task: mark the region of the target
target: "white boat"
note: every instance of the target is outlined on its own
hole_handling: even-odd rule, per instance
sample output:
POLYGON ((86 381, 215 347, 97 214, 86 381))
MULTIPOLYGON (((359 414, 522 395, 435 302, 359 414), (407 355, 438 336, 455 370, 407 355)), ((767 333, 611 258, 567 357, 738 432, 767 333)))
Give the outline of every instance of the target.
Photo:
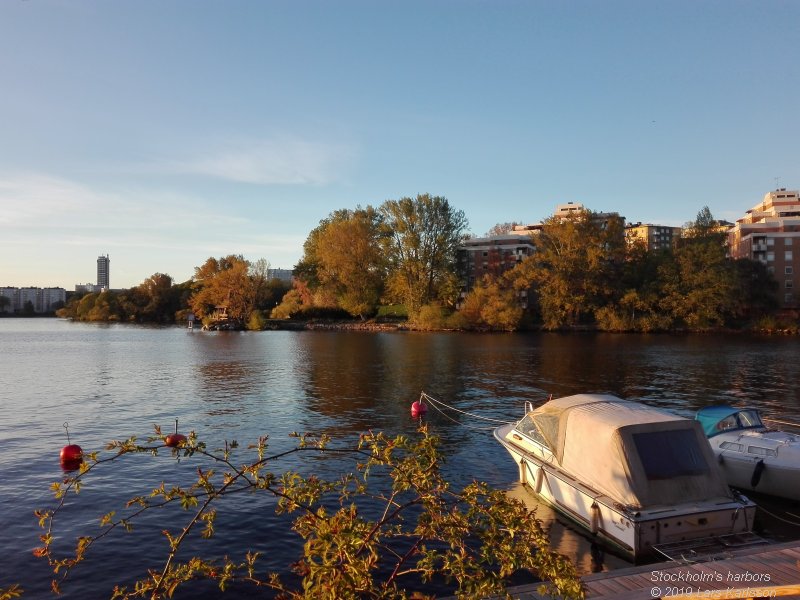
POLYGON ((609 395, 582 394, 552 400, 535 409, 526 403, 526 413, 520 421, 495 428, 494 436, 510 453, 518 466, 520 480, 542 499, 581 526, 634 560, 656 553, 659 548, 702 539, 751 533, 756 505, 728 487, 699 423, 664 411, 609 395))
POLYGON ((729 485, 736 488, 800 501, 800 436, 792 433, 768 428, 757 409, 726 406, 713 406, 698 410, 695 418, 701 423, 729 485))

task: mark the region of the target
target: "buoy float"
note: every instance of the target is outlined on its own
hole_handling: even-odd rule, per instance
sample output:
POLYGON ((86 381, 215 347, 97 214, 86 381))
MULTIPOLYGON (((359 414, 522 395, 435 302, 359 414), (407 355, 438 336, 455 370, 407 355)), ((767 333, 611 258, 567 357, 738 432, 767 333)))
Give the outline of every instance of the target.
POLYGON ((66 431, 68 445, 63 447, 60 452, 60 460, 62 467, 67 470, 74 470, 78 468, 82 462, 83 458, 82 448, 76 444, 71 444, 68 428, 68 421, 63 424, 66 431))
POLYGON ((175 433, 167 436, 165 440, 165 445, 169 447, 176 447, 178 446, 187 439, 185 435, 178 433, 178 419, 175 419, 175 433))
POLYGON ((413 402, 411 406, 411 417, 415 418, 419 417, 427 413, 427 406, 420 398, 420 400, 413 402))

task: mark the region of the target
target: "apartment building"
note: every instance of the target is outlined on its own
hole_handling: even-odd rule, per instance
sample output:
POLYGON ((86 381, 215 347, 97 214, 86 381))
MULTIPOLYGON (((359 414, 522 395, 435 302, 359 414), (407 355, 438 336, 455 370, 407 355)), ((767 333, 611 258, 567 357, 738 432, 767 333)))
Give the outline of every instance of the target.
POLYGON ((529 236, 514 234, 505 234, 484 238, 474 238, 466 241, 457 251, 457 268, 462 280, 462 290, 466 292, 472 289, 475 283, 486 275, 498 276, 513 268, 527 256, 531 255, 535 250, 533 239, 529 236))
POLYGON ((778 300, 781 306, 786 309, 797 309, 800 305, 800 215, 800 191, 782 188, 766 193, 761 202, 746 212, 745 216, 737 220, 728 233, 729 251, 733 258, 747 258, 762 262, 774 276, 779 285, 778 300))
POLYGON ((630 245, 641 243, 645 244, 649 251, 655 251, 674 248, 674 247, 681 235, 682 228, 660 225, 648 224, 644 224, 637 222, 625 226, 625 234, 626 242, 630 245))
POLYGON ((66 302, 66 290, 62 288, 45 288, 27 287, 23 288, 9 287, 0 287, 0 296, 7 298, 7 302, 0 303, 0 312, 7 314, 19 313, 25 311, 29 303, 35 313, 51 313, 66 302))

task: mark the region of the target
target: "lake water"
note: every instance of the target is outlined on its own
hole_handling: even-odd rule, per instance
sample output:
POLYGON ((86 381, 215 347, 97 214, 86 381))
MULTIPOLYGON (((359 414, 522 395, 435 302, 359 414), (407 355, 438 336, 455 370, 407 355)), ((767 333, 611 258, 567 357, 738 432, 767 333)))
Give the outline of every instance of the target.
MULTIPOLYGON (((800 339, 780 336, 690 335, 519 334, 311 332, 205 332, 182 329, 75 323, 54 319, 0 319, 0 525, 5 559, 0 562, 0 587, 20 582, 29 597, 48 596, 51 575, 45 562, 32 556, 40 532, 32 511, 55 506, 49 484, 62 478, 58 451, 67 443, 63 424, 68 421, 71 440, 87 450, 101 450, 109 440, 150 436, 156 423, 171 432, 176 417, 184 434, 193 429, 213 449, 234 438, 245 445, 268 433, 272 453, 292 447, 291 431, 327 432, 344 443, 352 443, 366 430, 413 434, 417 427, 408 410, 422 390, 458 409, 501 420, 518 419, 525 403, 582 392, 606 392, 691 415, 699 407, 721 402, 753 404, 776 418, 800 421, 800 339)), ((79 496, 70 500, 59 524, 57 546, 66 547, 79 534, 96 534, 99 516, 120 506, 126 499, 157 487, 161 481, 187 481, 196 473, 196 459, 179 460, 163 452, 157 457, 134 455, 99 469, 79 496)), ((163 513, 143 522, 132 534, 116 533, 91 549, 92 560, 75 571, 63 587, 65 598, 109 598, 114 583, 127 583, 164 559, 166 548, 161 528, 182 524, 183 514, 163 513)), ((253 494, 227 501, 218 519, 218 534, 195 547, 206 555, 241 557, 245 549, 273 548, 264 558, 264 567, 283 571, 300 556, 298 539, 272 511, 272 502, 253 494)), ((432 411, 426 419, 442 440, 448 477, 460 484, 476 478, 532 502, 516 483, 517 468, 481 422, 461 414, 450 420, 432 411)), ((628 566, 621 560, 598 549, 541 506, 539 515, 550 529, 554 546, 574 559, 582 572, 628 566)), ((760 515, 765 534, 776 539, 800 539, 800 530, 787 523, 797 508, 769 501, 770 513, 760 515)), ((328 475, 343 467, 335 460, 306 455, 289 459, 284 467, 328 475)), ((203 586, 193 586, 191 597, 215 596, 203 586)))

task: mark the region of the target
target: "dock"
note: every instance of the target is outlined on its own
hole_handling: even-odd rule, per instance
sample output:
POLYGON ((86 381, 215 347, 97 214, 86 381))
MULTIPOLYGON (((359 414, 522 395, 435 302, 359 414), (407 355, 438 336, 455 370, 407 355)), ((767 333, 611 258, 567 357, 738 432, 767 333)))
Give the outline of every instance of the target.
MULTIPOLYGON (((588 600, 643 600, 647 599, 680 600, 721 600, 749 598, 791 598, 800 599, 800 540, 785 543, 756 546, 727 552, 724 558, 702 562, 686 563, 672 561, 638 566, 582 576, 588 600)), ((509 592, 515 600, 544 600, 549 597, 538 594, 539 583, 509 588, 509 592)))

